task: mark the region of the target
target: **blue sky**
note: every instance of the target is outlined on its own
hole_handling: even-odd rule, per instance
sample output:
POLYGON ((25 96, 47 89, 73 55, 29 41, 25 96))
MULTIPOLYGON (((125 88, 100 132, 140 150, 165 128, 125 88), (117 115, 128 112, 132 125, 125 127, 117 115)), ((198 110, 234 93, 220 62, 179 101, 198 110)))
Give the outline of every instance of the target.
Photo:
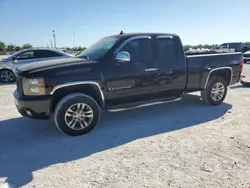
POLYGON ((202 44, 206 43, 210 44, 234 41, 250 41, 250 0, 170 0, 87 0, 0 0, 0 41, 21 45, 28 42, 35 46, 47 46, 52 38, 52 29, 56 30, 57 43, 59 47, 66 46, 73 46, 73 34, 75 29, 75 45, 88 46, 103 36, 119 33, 122 29, 125 32, 158 32, 175 33, 179 34, 184 44, 202 44))

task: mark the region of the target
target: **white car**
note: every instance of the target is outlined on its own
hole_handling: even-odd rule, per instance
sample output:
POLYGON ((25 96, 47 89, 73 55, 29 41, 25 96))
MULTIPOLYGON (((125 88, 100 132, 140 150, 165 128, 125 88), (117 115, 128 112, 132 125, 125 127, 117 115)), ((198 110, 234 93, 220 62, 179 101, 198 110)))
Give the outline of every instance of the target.
POLYGON ((18 66, 23 64, 34 63, 40 61, 48 60, 52 59, 69 58, 75 57, 74 56, 64 52, 60 50, 47 48, 33 48, 29 49, 21 50, 11 55, 4 59, 0 60, 0 81, 6 83, 14 82, 15 80, 14 69, 18 66))
POLYGON ((244 63, 250 63, 250 51, 248 51, 243 54, 244 59, 244 63))
POLYGON ((229 48, 226 46, 216 46, 213 50, 213 51, 220 52, 233 52, 236 51, 232 48, 229 48))

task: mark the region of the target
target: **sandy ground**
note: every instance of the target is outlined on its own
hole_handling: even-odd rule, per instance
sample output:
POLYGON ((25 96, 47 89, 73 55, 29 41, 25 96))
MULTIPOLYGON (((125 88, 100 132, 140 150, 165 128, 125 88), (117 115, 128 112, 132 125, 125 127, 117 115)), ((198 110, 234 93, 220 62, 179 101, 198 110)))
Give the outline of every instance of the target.
POLYGON ((0 55, 0 59, 6 58, 8 56, 6 55, 0 55))
MULTIPOLYGON (((250 88, 245 88, 240 85, 231 86, 224 104, 215 107, 203 105, 197 95, 187 95, 179 102, 116 113, 103 113, 100 124, 89 134, 79 137, 70 137, 62 135, 55 127, 51 121, 41 121, 23 118, 18 114, 12 101, 12 92, 16 86, 12 85, 0 85, 0 185, 15 187, 59 187, 64 188, 75 187, 109 187, 113 188, 142 187, 202 187, 250 187, 250 88)), ((246 64, 244 72, 250 78, 250 66, 246 64)))

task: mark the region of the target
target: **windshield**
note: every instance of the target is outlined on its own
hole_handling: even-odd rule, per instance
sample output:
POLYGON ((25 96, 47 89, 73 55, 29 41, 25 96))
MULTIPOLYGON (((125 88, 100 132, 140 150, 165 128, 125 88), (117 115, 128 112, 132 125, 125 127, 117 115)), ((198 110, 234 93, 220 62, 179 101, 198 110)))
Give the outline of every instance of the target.
POLYGON ((92 60, 97 60, 101 58, 113 47, 117 40, 117 38, 115 37, 106 37, 99 40, 99 41, 92 45, 88 48, 82 52, 77 56, 80 58, 88 58, 92 60))
POLYGON ((25 50, 22 50, 18 51, 10 55, 3 60, 7 60, 11 59, 11 58, 16 56, 20 54, 20 53, 24 51, 25 50))

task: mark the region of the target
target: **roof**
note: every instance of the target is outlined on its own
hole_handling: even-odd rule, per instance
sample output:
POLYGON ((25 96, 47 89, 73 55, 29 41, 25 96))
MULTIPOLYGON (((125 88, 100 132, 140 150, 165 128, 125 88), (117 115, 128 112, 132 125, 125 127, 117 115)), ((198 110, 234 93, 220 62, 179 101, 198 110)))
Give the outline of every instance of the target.
POLYGON ((111 37, 122 37, 127 38, 137 36, 142 36, 146 35, 153 36, 165 35, 178 36, 177 34, 171 33, 152 33, 148 32, 150 33, 127 33, 114 35, 108 36, 111 37))

